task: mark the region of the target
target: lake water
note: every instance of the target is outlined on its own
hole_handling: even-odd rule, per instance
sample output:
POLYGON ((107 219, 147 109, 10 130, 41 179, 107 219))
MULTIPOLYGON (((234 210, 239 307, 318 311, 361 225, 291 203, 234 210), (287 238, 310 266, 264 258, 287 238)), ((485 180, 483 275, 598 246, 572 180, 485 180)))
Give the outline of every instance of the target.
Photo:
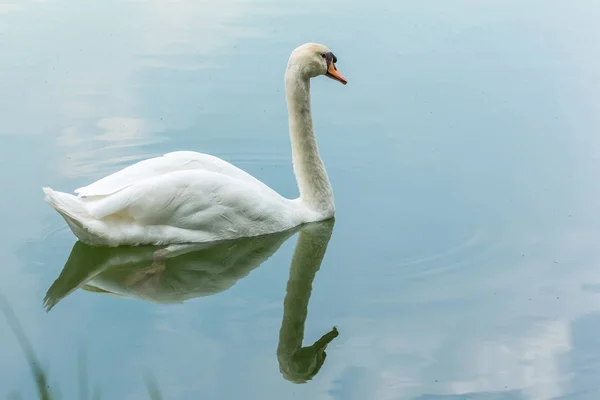
MULTIPOLYGON (((306 399, 323 400, 472 399, 600 399, 600 104, 600 8, 596 1, 438 0, 425 2, 288 0, 151 1, 5 0, 0 3, 0 219, 0 291, 12 307, 48 376, 50 389, 62 399, 83 399, 99 389, 102 399, 146 399, 149 376, 167 399, 306 399), (314 121, 321 151, 334 188, 337 208, 335 224, 319 224, 301 232, 217 246, 190 248, 163 262, 154 262, 146 249, 99 250, 78 244, 61 217, 43 202, 42 185, 69 192, 137 160, 175 150, 194 150, 214 154, 243 168, 289 198, 297 195, 290 154, 282 76, 290 51, 309 40, 327 44, 339 58, 338 67, 349 80, 347 87, 324 78, 313 81, 314 121)), ((0 314, 0 398, 36 399, 35 382, 14 334, 0 314)))

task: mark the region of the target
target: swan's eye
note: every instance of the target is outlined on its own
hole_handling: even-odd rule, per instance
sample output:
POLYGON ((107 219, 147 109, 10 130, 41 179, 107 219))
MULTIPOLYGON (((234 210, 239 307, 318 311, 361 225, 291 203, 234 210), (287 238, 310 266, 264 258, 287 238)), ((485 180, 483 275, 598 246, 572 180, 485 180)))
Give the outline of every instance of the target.
POLYGON ((324 60, 326 58, 326 54, 324 53, 322 53, 321 56, 324 60))

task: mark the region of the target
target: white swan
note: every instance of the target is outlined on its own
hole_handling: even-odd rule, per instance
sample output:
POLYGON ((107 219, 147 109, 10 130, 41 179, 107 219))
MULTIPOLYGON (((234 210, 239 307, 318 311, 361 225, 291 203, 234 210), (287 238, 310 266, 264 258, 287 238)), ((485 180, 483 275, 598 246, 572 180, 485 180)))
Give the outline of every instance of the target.
POLYGON ((204 242, 253 236, 283 231, 305 223, 325 220, 333 217, 335 210, 333 192, 323 163, 320 157, 313 127, 310 103, 310 79, 323 74, 346 85, 346 79, 336 70, 337 59, 325 45, 308 43, 298 47, 291 53, 285 75, 285 86, 294 171, 300 194, 298 199, 287 199, 244 171, 221 159, 210 155, 187 151, 168 153, 163 156, 141 161, 75 191, 77 196, 44 187, 45 200, 62 215, 75 235, 83 242, 93 245, 107 246, 204 242))

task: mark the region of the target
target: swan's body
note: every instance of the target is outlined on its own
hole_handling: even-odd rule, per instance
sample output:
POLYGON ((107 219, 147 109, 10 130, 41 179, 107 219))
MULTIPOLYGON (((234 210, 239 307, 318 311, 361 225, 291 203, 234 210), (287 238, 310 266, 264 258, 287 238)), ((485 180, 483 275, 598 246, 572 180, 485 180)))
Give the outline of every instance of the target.
POLYGON ((325 74, 346 84, 345 78, 338 73, 334 64, 336 58, 324 45, 306 44, 295 49, 290 56, 285 76, 285 84, 294 170, 301 196, 296 199, 287 199, 244 171, 221 159, 205 154, 187 151, 176 152, 139 162, 82 188, 76 190, 77 196, 44 188, 46 201, 62 215, 75 235, 84 243, 107 246, 204 242, 260 235, 287 230, 304 223, 320 221, 333 217, 335 209, 332 189, 319 153, 313 128, 310 104, 310 78, 325 74))
POLYGON ((242 170, 218 158, 194 152, 173 152, 164 156, 142 161, 115 173, 77 191, 80 197, 45 189, 50 202, 63 216, 76 236, 84 242, 96 245, 129 245, 203 242, 258 235, 286 230, 306 221, 319 219, 319 215, 302 206, 301 202, 284 198, 264 184, 242 170))

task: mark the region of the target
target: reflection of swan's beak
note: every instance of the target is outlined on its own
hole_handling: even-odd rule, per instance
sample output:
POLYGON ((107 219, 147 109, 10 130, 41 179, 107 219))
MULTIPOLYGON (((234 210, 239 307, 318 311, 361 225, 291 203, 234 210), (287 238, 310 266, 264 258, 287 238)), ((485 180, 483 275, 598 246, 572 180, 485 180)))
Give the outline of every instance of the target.
POLYGON ((333 327, 331 331, 323 335, 320 339, 315 342, 313 346, 317 348, 322 348, 320 349, 325 350, 330 342, 332 342, 339 334, 339 333, 336 327, 333 327))
POLYGON ((347 80, 346 79, 337 69, 334 62, 333 61, 329 63, 329 64, 326 76, 330 77, 330 78, 338 81, 345 85, 347 84, 347 80))
POLYGON ((316 356, 315 360, 318 368, 314 371, 315 375, 323 364, 328 354, 324 351, 327 349, 329 343, 333 341, 339 334, 339 333, 336 327, 333 327, 331 331, 325 334, 311 346, 316 350, 316 356))

